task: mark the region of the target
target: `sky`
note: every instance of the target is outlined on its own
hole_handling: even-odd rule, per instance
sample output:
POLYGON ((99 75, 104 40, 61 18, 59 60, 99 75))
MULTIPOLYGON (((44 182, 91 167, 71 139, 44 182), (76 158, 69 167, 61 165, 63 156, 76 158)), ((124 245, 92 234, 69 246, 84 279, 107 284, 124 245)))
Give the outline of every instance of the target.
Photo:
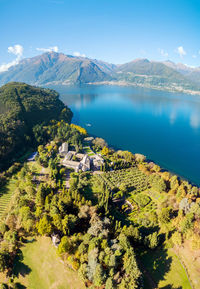
POLYGON ((28 57, 32 57, 47 51, 53 50, 67 54, 99 59, 109 62, 117 64, 128 62, 136 58, 147 58, 151 60, 163 61, 168 59, 175 62, 180 62, 192 66, 200 66, 200 0, 99 0, 0 0, 0 71, 5 71, 11 66, 17 64, 22 59, 28 57))

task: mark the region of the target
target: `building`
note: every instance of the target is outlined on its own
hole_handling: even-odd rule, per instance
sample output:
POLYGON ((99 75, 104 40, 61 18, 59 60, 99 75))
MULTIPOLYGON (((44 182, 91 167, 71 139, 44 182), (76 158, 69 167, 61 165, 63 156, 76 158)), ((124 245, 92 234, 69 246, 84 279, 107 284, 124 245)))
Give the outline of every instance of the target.
POLYGON ((90 170, 90 158, 87 154, 83 154, 77 153, 73 151, 69 151, 65 156, 64 160, 62 161, 62 165, 66 167, 71 168, 75 170, 75 172, 78 172, 79 170, 86 171, 90 170))
POLYGON ((62 165, 68 168, 74 169, 75 172, 79 172, 80 168, 80 162, 69 160, 65 160, 64 158, 64 162, 63 160, 62 165))
POLYGON ((104 163, 104 159, 99 155, 95 154, 92 158, 93 166, 95 170, 100 170, 104 163))
POLYGON ((86 153, 86 156, 85 154, 83 158, 80 162, 80 168, 83 172, 91 170, 90 169, 90 158, 86 153))
POLYGON ((69 151, 65 156, 64 161, 71 160, 72 160, 72 159, 75 154, 75 152, 71 151, 69 151))
POLYGON ((63 156, 65 156, 68 152, 68 143, 66 142, 62 144, 59 148, 59 154, 63 156))

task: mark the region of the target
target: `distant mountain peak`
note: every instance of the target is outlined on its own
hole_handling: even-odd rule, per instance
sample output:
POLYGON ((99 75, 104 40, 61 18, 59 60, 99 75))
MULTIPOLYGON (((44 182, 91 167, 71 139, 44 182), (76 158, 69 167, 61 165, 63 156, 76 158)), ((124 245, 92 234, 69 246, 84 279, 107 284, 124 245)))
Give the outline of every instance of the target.
POLYGON ((146 58, 137 58, 131 61, 133 63, 150 63, 150 61, 146 58))
POLYGON ((200 69, 195 69, 187 66, 181 63, 177 64, 169 60, 163 62, 155 61, 151 61, 146 58, 137 58, 130 62, 120 65, 116 65, 99 60, 85 57, 69 55, 52 51, 50 51, 31 58, 21 60, 19 64, 10 68, 9 70, 0 74, 0 84, 4 84, 11 81, 25 82, 29 84, 39 85, 60 84, 68 85, 90 83, 103 83, 120 84, 142 86, 172 90, 186 90, 199 89, 197 84, 193 82, 200 83, 200 69))

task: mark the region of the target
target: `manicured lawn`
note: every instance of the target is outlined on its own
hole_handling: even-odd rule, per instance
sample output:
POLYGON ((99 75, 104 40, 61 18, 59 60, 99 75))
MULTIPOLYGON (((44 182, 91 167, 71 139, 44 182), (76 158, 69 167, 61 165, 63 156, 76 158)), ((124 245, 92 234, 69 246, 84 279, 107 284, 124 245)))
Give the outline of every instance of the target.
MULTIPOLYGON (((178 258, 171 249, 158 248, 157 250, 148 251, 144 251, 141 255, 141 260, 143 265, 148 271, 151 277, 155 282, 160 289, 171 288, 192 289, 188 280, 186 272, 178 258)), ((146 281, 146 285, 144 289, 148 289, 147 280, 146 281)))
POLYGON ((18 277, 18 281, 25 286, 30 289, 76 289, 74 288, 80 289, 85 288, 84 284, 78 279, 78 274, 67 267, 63 264, 61 259, 57 256, 56 249, 52 244, 50 238, 44 237, 38 237, 35 241, 27 243, 24 247, 21 248, 23 257, 23 261, 17 261, 15 267, 14 272, 18 277))
POLYGON ((86 146, 84 147, 83 148, 84 152, 88 154, 90 156, 95 155, 93 151, 91 150, 90 146, 86 146))

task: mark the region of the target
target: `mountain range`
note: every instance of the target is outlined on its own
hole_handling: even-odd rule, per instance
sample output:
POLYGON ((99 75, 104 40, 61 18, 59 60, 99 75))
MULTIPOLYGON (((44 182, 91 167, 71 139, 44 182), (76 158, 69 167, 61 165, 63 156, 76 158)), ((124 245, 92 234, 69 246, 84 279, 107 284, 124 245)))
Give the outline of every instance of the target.
POLYGON ((200 67, 196 68, 189 67, 180 63, 176 64, 170 61, 159 62, 157 61, 150 61, 147 59, 136 59, 125 64, 117 65, 94 59, 90 59, 85 57, 80 57, 53 52, 48 52, 34 57, 21 60, 17 65, 13 66, 7 71, 0 73, 0 84, 2 85, 11 81, 16 81, 25 82, 29 84, 41 86, 62 84, 63 85, 96 84, 130 85, 154 88, 175 91, 180 91, 200 94, 200 67))

